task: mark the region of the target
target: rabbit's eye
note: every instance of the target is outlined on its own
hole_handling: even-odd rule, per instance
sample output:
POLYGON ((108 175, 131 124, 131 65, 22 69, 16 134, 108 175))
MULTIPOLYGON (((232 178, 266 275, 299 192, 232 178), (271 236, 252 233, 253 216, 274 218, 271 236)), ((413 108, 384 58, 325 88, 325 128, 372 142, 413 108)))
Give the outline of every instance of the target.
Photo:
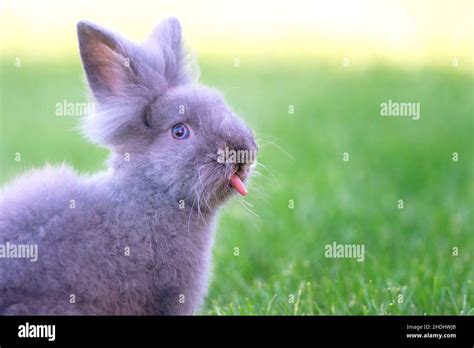
POLYGON ((173 138, 180 140, 183 140, 188 138, 190 134, 190 132, 188 128, 185 124, 181 123, 178 123, 172 127, 171 131, 173 138))

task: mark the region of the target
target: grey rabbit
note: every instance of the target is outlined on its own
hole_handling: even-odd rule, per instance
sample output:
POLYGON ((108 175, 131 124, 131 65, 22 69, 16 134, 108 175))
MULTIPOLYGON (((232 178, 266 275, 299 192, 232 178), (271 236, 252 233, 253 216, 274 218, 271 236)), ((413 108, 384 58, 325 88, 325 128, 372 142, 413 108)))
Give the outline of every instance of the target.
POLYGON ((229 109, 220 93, 197 83, 189 68, 186 51, 183 47, 180 22, 170 17, 159 24, 146 41, 138 45, 89 21, 80 21, 77 25, 80 53, 86 76, 96 104, 94 115, 84 119, 84 130, 89 139, 110 149, 107 171, 91 175, 78 175, 68 165, 50 166, 24 174, 2 188, 0 202, 0 314, 7 315, 189 315, 198 312, 207 291, 215 222, 218 209, 233 193, 247 194, 245 184, 255 164, 255 158, 243 161, 219 161, 219 150, 258 152, 252 131, 229 109), (37 250, 36 259, 21 256, 29 250, 37 250))

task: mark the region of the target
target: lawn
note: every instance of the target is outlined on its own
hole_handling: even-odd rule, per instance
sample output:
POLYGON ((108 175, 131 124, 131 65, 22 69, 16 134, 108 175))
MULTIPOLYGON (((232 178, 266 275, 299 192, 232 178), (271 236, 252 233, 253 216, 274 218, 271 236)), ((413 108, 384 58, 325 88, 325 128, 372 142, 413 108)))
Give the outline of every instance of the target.
MULTIPOLYGON (((223 91, 227 99, 255 131, 259 140, 260 152, 258 172, 251 182, 249 196, 244 199, 237 197, 223 209, 216 236, 213 278, 201 314, 239 314, 248 315, 271 314, 474 314, 473 157, 474 86, 472 73, 453 67, 405 67, 374 63, 364 68, 355 66, 344 67, 316 59, 278 60, 240 58, 240 67, 234 67, 232 58, 212 59, 204 57, 200 59, 202 81, 223 91), (380 117, 380 104, 389 100, 420 103, 421 118, 380 117), (334 242, 365 245, 365 257, 363 263, 351 258, 337 259, 325 257, 325 246, 334 242), (458 153, 458 161, 453 161, 453 152, 458 153)), ((1 116, 0 181, 2 185, 27 168, 40 166, 45 162, 68 162, 81 172, 93 172, 103 169, 107 151, 90 144, 76 132, 77 118, 55 116, 55 105, 65 100, 75 102, 86 101, 79 59, 69 62, 34 63, 24 59, 20 68, 15 67, 12 59, 4 58, 1 67, 1 116), (22 161, 14 161, 19 152, 22 161)))

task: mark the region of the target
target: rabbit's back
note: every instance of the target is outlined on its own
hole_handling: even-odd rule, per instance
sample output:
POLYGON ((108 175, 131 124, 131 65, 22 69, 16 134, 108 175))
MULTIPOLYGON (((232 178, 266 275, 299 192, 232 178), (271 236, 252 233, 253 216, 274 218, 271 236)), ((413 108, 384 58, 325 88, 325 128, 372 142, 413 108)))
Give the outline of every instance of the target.
POLYGON ((5 257, 0 268, 0 311, 8 311, 8 307, 21 303, 29 314, 54 313, 89 313, 88 306, 98 313, 116 312, 118 309, 107 303, 107 298, 100 298, 106 294, 112 299, 119 297, 120 288, 128 286, 116 281, 120 278, 119 268, 126 274, 130 273, 126 266, 121 268, 119 255, 123 256, 121 229, 117 228, 118 224, 111 212, 111 205, 103 191, 89 180, 78 176, 67 165, 56 167, 48 166, 41 170, 31 172, 18 178, 3 191, 0 201, 0 244, 9 247, 18 248, 26 246, 37 247, 37 261, 30 258, 5 257), (45 301, 50 307, 54 304, 53 308, 45 308, 45 301), (93 306, 89 304, 101 301, 93 306), (54 296, 53 303, 49 303, 54 296))
POLYGON ((49 165, 40 170, 33 170, 17 178, 1 191, 0 200, 0 239, 24 241, 38 240, 43 237, 47 226, 63 220, 62 218, 75 208, 77 202, 83 200, 84 193, 83 182, 69 166, 63 165, 55 167, 49 165))
MULTIPOLYGON (((48 293, 55 292, 57 302, 61 302, 59 291, 63 291, 66 278, 71 276, 71 269, 69 260, 73 259, 77 260, 74 247, 81 247, 82 231, 87 228, 91 216, 86 216, 85 210, 80 211, 82 205, 91 203, 91 198, 84 189, 84 182, 66 164, 58 167, 47 166, 41 170, 32 171, 19 177, 2 191, 0 202, 0 243, 5 249, 36 248, 36 260, 24 255, 7 255, 1 260, 0 275, 0 287, 3 294, 0 298, 0 311, 6 311, 11 306, 18 306, 32 298, 40 298, 48 293)), ((35 307, 31 303, 27 307, 35 307)), ((35 311, 30 309, 30 313, 35 311)))
POLYGON ((203 297, 206 286, 210 244, 210 226, 202 222, 195 222, 187 210, 177 211, 155 197, 137 199, 126 195, 126 189, 116 185, 113 176, 101 175, 96 179, 77 176, 71 168, 64 166, 50 167, 24 175, 8 186, 0 200, 0 244, 37 245, 37 260, 13 258, 0 259, 0 313, 9 314, 190 314, 196 309, 203 297))

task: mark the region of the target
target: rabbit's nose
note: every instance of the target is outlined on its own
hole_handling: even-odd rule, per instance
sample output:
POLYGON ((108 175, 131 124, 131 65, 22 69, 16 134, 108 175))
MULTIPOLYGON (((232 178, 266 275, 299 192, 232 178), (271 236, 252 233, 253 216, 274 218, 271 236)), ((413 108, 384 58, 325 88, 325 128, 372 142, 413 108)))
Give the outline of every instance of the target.
POLYGON ((248 174, 250 166, 248 163, 237 163, 236 166, 236 170, 239 174, 243 174, 244 175, 248 174))
POLYGON ((241 178, 245 180, 249 175, 250 173, 251 163, 237 163, 234 165, 234 169, 235 171, 241 178))

